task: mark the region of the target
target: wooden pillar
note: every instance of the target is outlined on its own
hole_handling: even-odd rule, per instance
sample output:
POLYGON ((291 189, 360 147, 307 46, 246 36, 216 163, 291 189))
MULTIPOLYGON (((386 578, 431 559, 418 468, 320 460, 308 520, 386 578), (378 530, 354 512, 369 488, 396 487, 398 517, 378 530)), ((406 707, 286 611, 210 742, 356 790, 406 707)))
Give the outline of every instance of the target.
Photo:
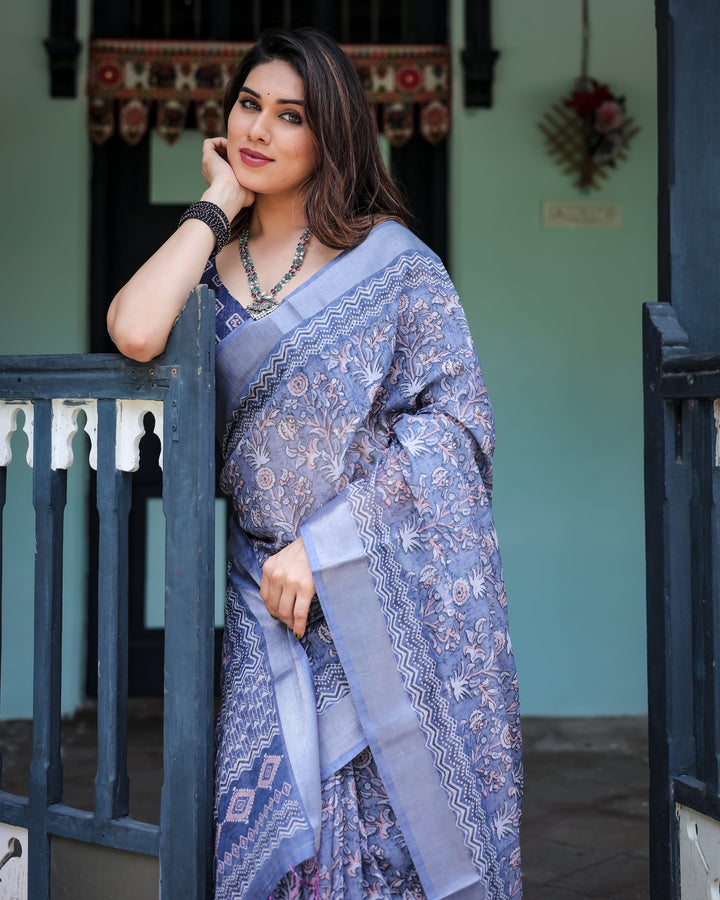
POLYGON ((720 30, 720 4, 715 0, 655 0, 658 43, 659 168, 659 299, 673 303, 680 324, 688 334, 691 352, 715 352, 720 346, 720 234, 718 223, 720 211, 720 30))
POLYGON ((715 560, 717 553, 713 492, 718 473, 712 457, 714 450, 712 401, 719 395, 692 388, 704 367, 716 368, 720 344, 720 227, 720 116, 720 4, 715 0, 657 0, 659 189, 658 194, 658 279, 660 303, 645 311, 645 460, 650 788, 650 889, 653 900, 674 900, 680 896, 680 836, 675 813, 675 801, 718 820, 717 707, 717 601, 715 560), (676 394, 664 385, 673 357, 686 357, 686 394, 676 394))

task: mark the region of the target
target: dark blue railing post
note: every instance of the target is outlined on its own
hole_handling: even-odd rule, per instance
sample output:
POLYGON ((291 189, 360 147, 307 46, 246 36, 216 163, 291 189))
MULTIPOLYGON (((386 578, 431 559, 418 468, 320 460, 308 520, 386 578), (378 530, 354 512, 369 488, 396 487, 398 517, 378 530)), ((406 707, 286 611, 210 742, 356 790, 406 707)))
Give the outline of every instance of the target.
POLYGON ((116 405, 114 401, 100 399, 98 403, 98 423, 97 506, 99 518, 98 576, 98 766, 95 784, 95 820, 97 825, 128 815, 129 789, 127 767, 128 614, 128 519, 131 502, 131 474, 116 469, 116 405))
POLYGON ((28 884, 29 900, 46 900, 50 895, 50 844, 48 832, 48 807, 62 800, 62 770, 60 754, 63 543, 63 522, 66 499, 66 471, 53 471, 51 442, 52 410, 50 400, 37 400, 34 406, 33 499, 36 515, 33 700, 33 744, 29 806, 28 884))
POLYGON ((211 897, 212 824, 214 589, 214 319, 206 314, 211 301, 206 287, 200 287, 191 297, 185 314, 174 331, 164 357, 172 375, 164 419, 164 467, 163 506, 166 518, 164 757, 160 847, 161 897, 165 900, 204 900, 211 897), (185 365, 172 366, 175 357, 185 365))
POLYGON ((674 590, 682 590, 682 581, 689 576, 679 557, 672 566, 670 535, 672 513, 681 534, 689 524, 682 510, 689 511, 689 500, 685 486, 688 465, 683 446, 683 430, 679 406, 668 410, 661 388, 664 360, 672 350, 687 351, 687 336, 680 328, 669 304, 646 304, 643 310, 645 437, 645 495, 647 634, 650 782, 649 792, 651 880, 652 896, 669 900, 671 883, 679 874, 677 827, 671 788, 671 775, 680 760, 692 761, 694 750, 689 703, 682 703, 682 698, 692 691, 692 680, 686 664, 675 658, 676 643, 691 640, 690 618, 668 601, 674 590))

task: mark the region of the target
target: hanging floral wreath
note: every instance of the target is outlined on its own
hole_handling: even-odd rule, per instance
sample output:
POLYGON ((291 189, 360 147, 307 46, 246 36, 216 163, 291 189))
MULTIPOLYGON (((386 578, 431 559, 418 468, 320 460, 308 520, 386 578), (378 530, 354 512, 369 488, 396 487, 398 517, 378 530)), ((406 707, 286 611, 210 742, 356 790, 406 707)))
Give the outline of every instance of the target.
POLYGON ((625 112, 625 98, 614 94, 608 86, 588 77, 590 34, 589 0, 582 0, 581 74, 571 95, 553 105, 540 122, 539 127, 545 136, 549 153, 563 169, 565 173, 573 177, 575 186, 584 192, 601 187, 600 179, 607 178, 611 169, 615 168, 620 160, 624 160, 630 143, 639 130, 625 112))
POLYGON ((630 143, 639 130, 626 114, 624 97, 613 94, 609 87, 593 79, 582 78, 569 97, 554 105, 538 125, 545 136, 549 153, 563 169, 565 173, 573 177, 575 186, 584 192, 600 188, 602 182, 626 155, 630 143))
POLYGON ((613 96, 607 85, 602 85, 594 80, 590 80, 590 89, 576 91, 564 102, 568 108, 573 109, 581 120, 588 154, 595 163, 614 165, 623 146, 623 127, 626 123, 625 106, 625 98, 613 96))

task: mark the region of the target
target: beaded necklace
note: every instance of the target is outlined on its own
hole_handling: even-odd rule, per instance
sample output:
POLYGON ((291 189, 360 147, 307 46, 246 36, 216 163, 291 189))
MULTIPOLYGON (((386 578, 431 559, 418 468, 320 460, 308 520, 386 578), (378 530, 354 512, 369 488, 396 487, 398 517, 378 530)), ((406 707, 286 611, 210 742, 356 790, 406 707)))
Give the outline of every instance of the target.
POLYGON ((247 229, 243 230, 239 235, 238 240, 240 254, 244 269, 247 276, 251 296, 254 302, 245 308, 251 317, 256 320, 266 315, 276 308, 280 304, 274 298, 283 286, 294 277, 301 266, 305 255, 306 245, 311 235, 310 229, 306 228, 303 232, 297 246, 289 269, 271 290, 265 292, 261 292, 256 271, 249 249, 249 233, 247 229))

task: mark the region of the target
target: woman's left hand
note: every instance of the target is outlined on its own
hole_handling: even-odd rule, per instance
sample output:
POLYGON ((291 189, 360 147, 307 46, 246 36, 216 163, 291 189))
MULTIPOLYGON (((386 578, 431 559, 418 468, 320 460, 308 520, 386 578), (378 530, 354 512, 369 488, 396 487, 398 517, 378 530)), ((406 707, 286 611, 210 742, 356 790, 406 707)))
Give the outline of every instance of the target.
POLYGON ((260 594, 269 613, 292 629, 297 637, 301 637, 305 631, 310 604, 316 592, 312 572, 303 540, 299 538, 268 559, 263 566, 260 588, 260 594))

